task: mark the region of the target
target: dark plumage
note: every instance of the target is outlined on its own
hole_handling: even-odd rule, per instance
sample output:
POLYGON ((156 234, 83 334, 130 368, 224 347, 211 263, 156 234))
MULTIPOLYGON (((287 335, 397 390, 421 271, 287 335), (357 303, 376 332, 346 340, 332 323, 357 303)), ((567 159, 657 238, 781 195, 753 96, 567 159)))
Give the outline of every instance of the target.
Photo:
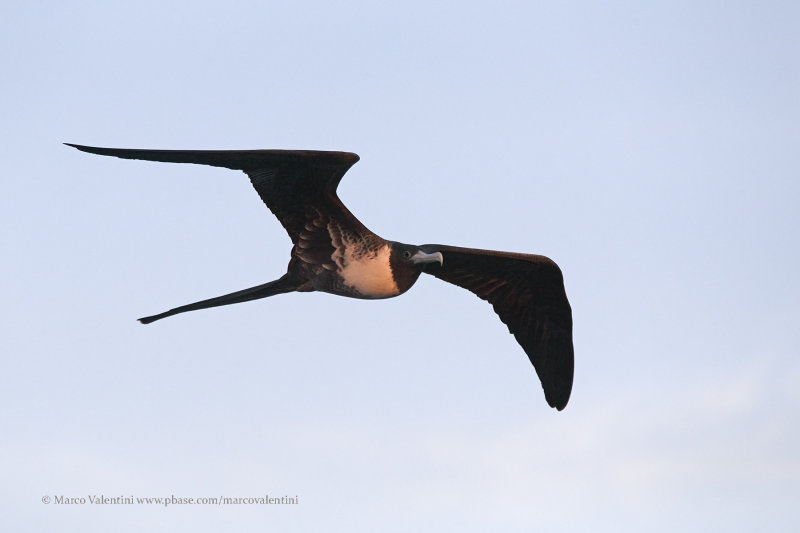
POLYGON ((139 320, 146 324, 178 313, 249 301, 288 292, 322 291, 355 298, 376 299, 396 296, 408 290, 423 272, 464 288, 489 302, 528 355, 540 379, 548 404, 561 411, 570 399, 573 377, 572 317, 559 266, 544 256, 481 250, 429 244, 416 246, 385 240, 370 231, 348 211, 336 194, 337 185, 345 173, 359 158, 356 154, 341 152, 270 150, 228 151, 191 151, 100 148, 68 144, 82 151, 123 158, 166 162, 203 164, 245 171, 261 198, 287 231, 293 244, 287 273, 277 280, 244 290, 179 307, 139 320))

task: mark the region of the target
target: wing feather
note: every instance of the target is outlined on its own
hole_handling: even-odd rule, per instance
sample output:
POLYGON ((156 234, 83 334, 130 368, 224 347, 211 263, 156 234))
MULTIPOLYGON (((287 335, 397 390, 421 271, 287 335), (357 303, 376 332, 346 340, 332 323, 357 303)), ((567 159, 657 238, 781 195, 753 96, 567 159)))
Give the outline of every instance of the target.
POLYGON ((574 354, 572 338, 572 313, 566 294, 560 269, 553 261, 544 256, 462 248, 440 245, 423 245, 422 249, 427 253, 442 252, 443 265, 435 263, 427 266, 425 272, 438 278, 466 289, 490 303, 497 314, 525 351, 539 376, 548 404, 560 410, 565 407, 571 394, 574 370, 574 354))
POLYGON ((339 231, 351 234, 354 238, 367 239, 377 238, 343 204, 336 193, 339 182, 349 168, 359 160, 359 155, 347 152, 296 150, 168 150, 126 149, 91 147, 66 143, 71 146, 85 152, 122 158, 164 162, 201 164, 245 171, 262 200, 283 225, 303 260, 319 264, 329 262, 334 250, 328 230, 329 225, 333 220, 339 231))

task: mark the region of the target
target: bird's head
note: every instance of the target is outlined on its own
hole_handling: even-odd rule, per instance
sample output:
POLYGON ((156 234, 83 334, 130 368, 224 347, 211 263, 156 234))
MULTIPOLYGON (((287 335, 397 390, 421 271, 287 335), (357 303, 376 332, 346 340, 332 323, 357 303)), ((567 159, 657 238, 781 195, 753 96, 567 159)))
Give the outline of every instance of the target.
POLYGON ((416 281, 426 265, 434 263, 441 265, 443 264, 443 257, 440 252, 428 253, 424 251, 418 246, 405 244, 396 242, 390 242, 391 251, 390 254, 390 264, 393 276, 396 284, 401 293, 407 291, 416 281))

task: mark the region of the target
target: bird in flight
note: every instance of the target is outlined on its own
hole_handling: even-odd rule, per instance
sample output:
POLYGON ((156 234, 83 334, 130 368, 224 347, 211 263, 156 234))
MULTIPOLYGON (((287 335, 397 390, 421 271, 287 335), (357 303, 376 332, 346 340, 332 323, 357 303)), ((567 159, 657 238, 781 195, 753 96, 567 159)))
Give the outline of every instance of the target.
POLYGON ((221 296, 182 306, 138 320, 145 324, 184 312, 250 301, 285 293, 321 291, 343 296, 365 299, 382 299, 397 296, 407 291, 423 272, 468 290, 490 303, 527 354, 537 373, 549 406, 562 410, 569 400, 573 379, 572 313, 564 288, 562 273, 556 263, 545 256, 474 249, 432 244, 417 246, 383 239, 368 229, 348 210, 337 196, 336 189, 345 172, 359 160, 359 156, 349 152, 290 150, 253 150, 197 151, 100 148, 65 143, 84 152, 121 158, 163 162, 200 164, 244 171, 261 198, 287 231, 293 244, 286 274, 274 281, 221 296))

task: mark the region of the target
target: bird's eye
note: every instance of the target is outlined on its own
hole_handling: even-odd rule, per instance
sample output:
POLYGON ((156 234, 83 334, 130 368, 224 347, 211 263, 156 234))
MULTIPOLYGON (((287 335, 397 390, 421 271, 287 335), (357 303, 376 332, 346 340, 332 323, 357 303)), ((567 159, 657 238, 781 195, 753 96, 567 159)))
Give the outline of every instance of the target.
POLYGON ((403 257, 407 259, 411 257, 411 252, 409 251, 404 251, 403 253, 403 257))

